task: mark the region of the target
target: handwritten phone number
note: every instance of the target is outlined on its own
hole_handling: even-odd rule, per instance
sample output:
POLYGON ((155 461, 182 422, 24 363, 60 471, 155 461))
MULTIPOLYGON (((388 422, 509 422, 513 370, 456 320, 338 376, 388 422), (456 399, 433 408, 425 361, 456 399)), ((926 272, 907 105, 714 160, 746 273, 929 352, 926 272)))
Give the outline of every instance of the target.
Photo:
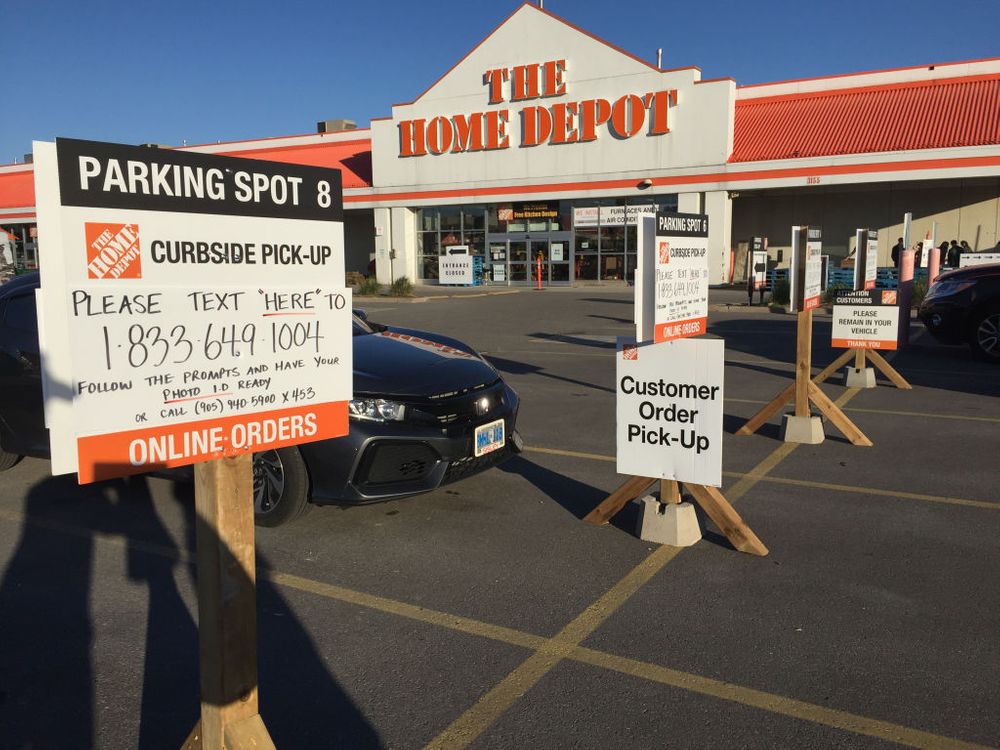
POLYGON ((109 371, 124 363, 135 369, 150 366, 156 368, 168 364, 178 365, 186 363, 196 354, 208 361, 215 361, 225 354, 230 357, 253 356, 263 353, 261 349, 275 355, 311 351, 319 354, 321 341, 325 338, 321 333, 319 321, 301 322, 272 322, 268 325, 259 327, 256 323, 218 325, 209 323, 202 334, 193 338, 186 325, 178 324, 169 328, 156 325, 133 324, 127 328, 126 341, 116 341, 107 326, 102 326, 105 364, 109 371))

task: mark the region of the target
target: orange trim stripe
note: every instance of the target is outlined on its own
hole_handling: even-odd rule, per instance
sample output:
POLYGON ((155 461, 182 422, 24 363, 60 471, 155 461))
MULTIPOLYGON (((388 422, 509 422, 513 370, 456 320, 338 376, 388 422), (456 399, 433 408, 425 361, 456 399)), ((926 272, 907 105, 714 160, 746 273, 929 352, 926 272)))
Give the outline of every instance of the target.
MULTIPOLYGON (((843 175, 918 170, 1000 166, 1000 156, 948 158, 846 165, 833 165, 711 173, 652 178, 653 186, 664 187, 693 184, 738 182, 812 176, 843 175)), ((573 191, 635 188, 637 179, 613 180, 472 188, 462 188, 413 192, 381 193, 344 195, 344 203, 369 202, 373 203, 414 199, 439 199, 443 198, 568 192, 573 191)))
POLYGON ((80 484, 187 465, 207 460, 342 436, 348 434, 348 405, 345 400, 220 418, 214 418, 78 438, 78 476, 80 484), (130 453, 134 444, 137 456, 144 460, 134 465, 130 453), (315 430, 305 431, 311 421, 315 430), (268 430, 273 433, 272 439, 267 436, 268 430))

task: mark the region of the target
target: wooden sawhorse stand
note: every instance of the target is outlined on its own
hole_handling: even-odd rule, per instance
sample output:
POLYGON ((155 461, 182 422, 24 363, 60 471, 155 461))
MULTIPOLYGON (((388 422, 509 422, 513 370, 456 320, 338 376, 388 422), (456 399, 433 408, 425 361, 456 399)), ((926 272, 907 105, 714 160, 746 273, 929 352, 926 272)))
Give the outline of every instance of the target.
MULTIPOLYGON (((685 483, 684 485, 696 502, 738 551, 759 556, 767 556, 768 550, 716 487, 685 483)), ((681 503, 680 483, 676 481, 636 476, 632 476, 588 514, 583 520, 594 525, 604 525, 623 508, 626 504, 646 493, 652 485, 659 481, 661 502, 681 503)))
POLYGON ((813 378, 813 382, 818 384, 824 381, 833 374, 841 367, 847 364, 853 355, 855 360, 854 368, 859 370, 864 368, 866 359, 899 389, 909 390, 913 388, 904 377, 890 365, 888 361, 876 351, 871 349, 848 349, 839 357, 813 378))
MULTIPOLYGON (((872 447, 872 442, 816 384, 811 375, 812 310, 798 313, 797 329, 796 381, 787 387, 750 419, 735 434, 740 435, 749 435, 754 433, 787 403, 794 401, 796 417, 811 417, 810 402, 812 402, 829 421, 849 439, 852 444, 859 446, 872 447)), ((888 363, 879 357, 887 368, 888 363)))

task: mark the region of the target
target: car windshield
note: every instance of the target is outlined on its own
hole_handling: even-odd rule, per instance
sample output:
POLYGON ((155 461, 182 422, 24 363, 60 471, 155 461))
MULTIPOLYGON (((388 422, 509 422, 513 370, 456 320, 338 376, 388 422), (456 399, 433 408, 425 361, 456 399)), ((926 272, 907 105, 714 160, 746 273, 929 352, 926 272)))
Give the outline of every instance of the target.
POLYGON ((375 332, 374 327, 356 314, 352 314, 352 330, 354 336, 370 334, 375 332))

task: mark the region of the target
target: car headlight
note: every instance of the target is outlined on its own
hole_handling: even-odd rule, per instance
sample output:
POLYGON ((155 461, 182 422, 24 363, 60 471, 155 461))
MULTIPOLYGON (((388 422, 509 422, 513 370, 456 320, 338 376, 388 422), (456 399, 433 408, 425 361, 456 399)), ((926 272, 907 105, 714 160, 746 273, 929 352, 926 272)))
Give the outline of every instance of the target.
POLYGON ((975 283, 971 281, 940 281, 933 284, 924 299, 954 295, 972 286, 975 283))
POLYGON ((403 404, 383 399, 376 399, 362 398, 349 401, 349 417, 357 420, 378 422, 399 421, 404 420, 406 408, 403 404))

